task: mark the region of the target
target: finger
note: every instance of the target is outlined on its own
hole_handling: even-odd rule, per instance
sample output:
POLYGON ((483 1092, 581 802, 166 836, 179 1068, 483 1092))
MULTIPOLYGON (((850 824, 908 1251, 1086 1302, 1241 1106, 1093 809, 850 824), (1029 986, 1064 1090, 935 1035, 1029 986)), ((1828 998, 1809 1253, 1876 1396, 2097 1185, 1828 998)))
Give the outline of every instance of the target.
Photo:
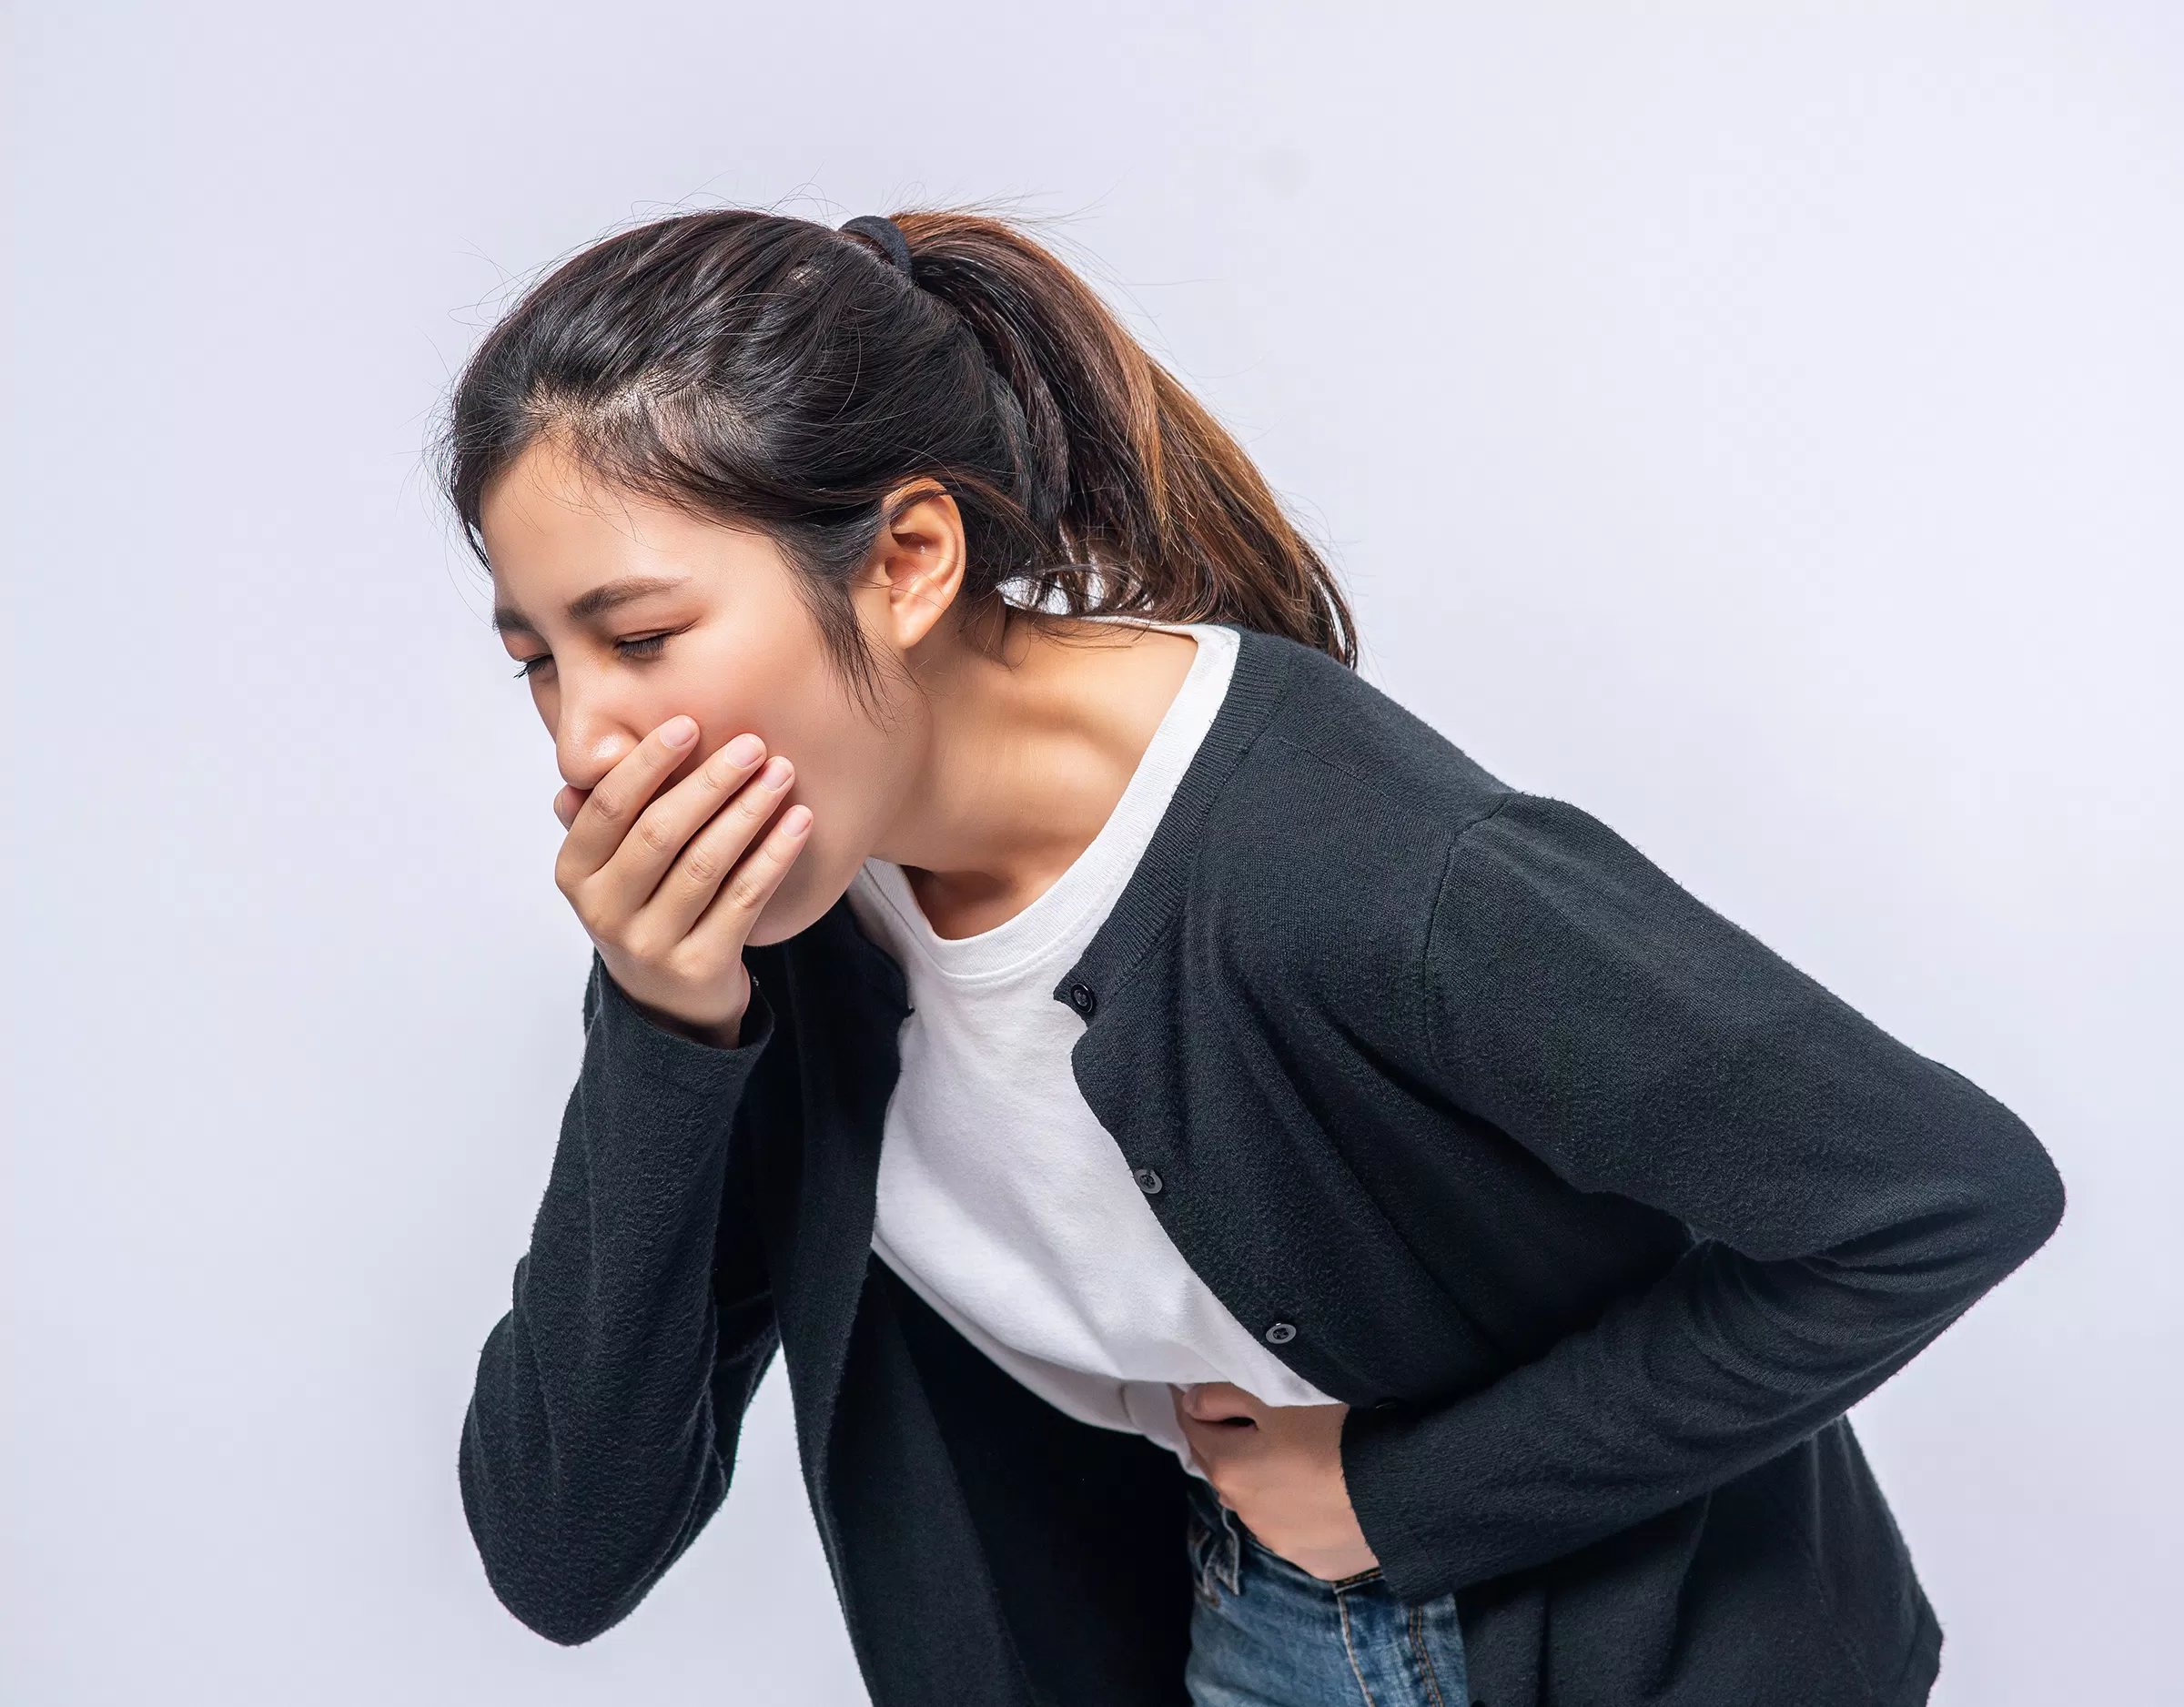
POLYGON ((740 952, 761 912, 806 844, 813 817, 810 807, 799 803, 789 806, 728 877, 691 931, 687 942, 703 953, 720 955, 740 952))
POLYGON ((1252 1433, 1183 1420, 1184 1438, 1193 1461, 1222 1501, 1233 1509, 1238 1500, 1244 1497, 1252 1478, 1255 1456, 1249 1449, 1254 1444, 1252 1433))
MULTIPOLYGON (((654 800, 637 818, 621 845, 588 885, 588 901, 600 917, 635 920, 650 905, 671 869, 684 856, 693 839, 723 811, 725 803, 757 794, 767 796, 761 821, 778 804, 785 780, 756 787, 752 776, 763 756, 763 745, 755 735, 743 734, 724 745, 694 772, 654 800)), ((777 755, 764 762, 761 774, 770 778, 794 775, 788 760, 777 755)), ((690 920, 685 917, 682 927, 662 939, 670 944, 679 941, 690 920)), ((648 920, 644 934, 653 934, 648 920)))
POLYGON ((1208 1439, 1205 1431, 1185 1419, 1182 1423, 1182 1432, 1191 1460, 1218 1491, 1226 1472, 1226 1460, 1220 1449, 1221 1442, 1208 1439))
POLYGON ((672 944, 687 936, 737 864, 787 801, 794 769, 784 756, 775 755, 692 836, 635 921, 641 936, 672 944))
POLYGON ((1187 1389, 1181 1404, 1196 1420, 1210 1423, 1257 1422, 1267 1409, 1243 1389, 1228 1382, 1198 1383, 1187 1389))
POLYGON ((571 827, 577 813, 588 797, 589 791, 577 788, 573 785, 564 785, 556 795, 552 810, 565 832, 571 827))
POLYGON ((1198 1462, 1212 1475, 1223 1459, 1222 1448, 1226 1443, 1218 1435, 1218 1431, 1209 1430, 1188 1419, 1178 1416, 1181 1430, 1198 1462))
POLYGON ((1184 1419, 1181 1424, 1183 1435, 1199 1466, 1217 1487, 1234 1493, 1239 1475, 1247 1471, 1259 1456, 1259 1442, 1255 1431, 1206 1424, 1184 1419))
POLYGON ((595 785, 577 813, 557 864, 556 877, 565 890, 599 871, 620 848, 627 833, 665 778, 683 761, 699 731, 693 719, 678 713, 647 735, 595 785))
POLYGON ((1248 1420, 1208 1420, 1192 1417, 1178 1411, 1178 1421, 1190 1439, 1207 1440, 1216 1449, 1228 1453, 1252 1449, 1266 1439, 1265 1432, 1248 1420))

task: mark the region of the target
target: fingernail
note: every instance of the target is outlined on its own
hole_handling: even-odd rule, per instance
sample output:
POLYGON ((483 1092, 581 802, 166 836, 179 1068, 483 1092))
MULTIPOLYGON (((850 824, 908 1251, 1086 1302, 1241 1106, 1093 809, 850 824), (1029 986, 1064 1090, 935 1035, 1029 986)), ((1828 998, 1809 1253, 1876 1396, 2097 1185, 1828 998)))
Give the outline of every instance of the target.
POLYGON ((686 715, 678 715, 662 726, 659 732, 663 744, 672 749, 679 749, 688 745, 697 736, 698 727, 694 721, 686 715))
POLYGON ((761 784, 768 788, 779 788, 786 783, 792 768, 789 762, 779 754, 769 760, 760 775, 761 784))
POLYGON ((794 837, 801 836, 809 829, 812 820, 812 814, 809 809, 798 804, 783 815, 783 829, 785 834, 794 837))
POLYGON ((763 749, 763 742, 754 735, 747 732, 739 735, 728 743, 724 751, 727 761, 736 767, 745 767, 756 762, 763 749))

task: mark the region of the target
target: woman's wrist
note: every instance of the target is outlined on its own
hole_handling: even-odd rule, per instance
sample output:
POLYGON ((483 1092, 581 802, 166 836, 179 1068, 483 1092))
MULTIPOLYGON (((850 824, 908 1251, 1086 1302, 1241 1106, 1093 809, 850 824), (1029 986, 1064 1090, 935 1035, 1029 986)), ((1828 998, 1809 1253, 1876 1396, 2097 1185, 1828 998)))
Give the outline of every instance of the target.
POLYGON ((708 1024, 688 1020, 627 997, 626 990, 623 994, 631 1005, 647 1023, 662 1031, 705 1046, 731 1051, 739 1046, 742 1026, 749 1010, 720 1022, 708 1024))

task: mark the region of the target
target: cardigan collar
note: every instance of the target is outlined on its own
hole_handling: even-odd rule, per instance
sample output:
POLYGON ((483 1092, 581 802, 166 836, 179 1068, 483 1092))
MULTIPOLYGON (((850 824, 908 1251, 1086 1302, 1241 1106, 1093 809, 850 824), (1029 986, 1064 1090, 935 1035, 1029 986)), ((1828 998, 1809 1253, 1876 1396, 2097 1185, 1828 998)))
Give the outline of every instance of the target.
POLYGON ((1239 635, 1238 654, 1225 697, 1128 881, 1106 918, 1077 962, 1050 992, 1052 996, 1090 1019, 1100 993, 1123 980, 1173 921, 1198 849, 1202 827, 1217 799, 1269 721, 1294 669, 1292 650, 1275 638, 1232 623, 1223 623, 1239 635))
MULTIPOLYGON (((1225 622, 1239 637, 1238 654, 1225 697, 1121 894, 1076 963, 1049 993, 1089 1019, 1101 993, 1123 980, 1171 923, 1185 889, 1206 818, 1247 752, 1269 720, 1294 670, 1293 650, 1275 637, 1225 622)), ((834 904, 852 920, 846 935, 860 947, 871 975, 903 1016, 910 1013, 905 975, 894 958, 856 926, 844 897, 834 904)))

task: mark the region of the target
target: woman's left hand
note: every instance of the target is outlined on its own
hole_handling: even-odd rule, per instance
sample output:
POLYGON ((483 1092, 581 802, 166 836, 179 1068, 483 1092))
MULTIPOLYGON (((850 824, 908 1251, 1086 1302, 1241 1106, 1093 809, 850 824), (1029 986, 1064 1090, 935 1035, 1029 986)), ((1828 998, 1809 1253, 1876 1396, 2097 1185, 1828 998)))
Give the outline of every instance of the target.
POLYGON ((1269 1408, 1231 1383, 1207 1383, 1175 1389, 1177 1415, 1198 1465, 1225 1506, 1235 1512, 1267 1548, 1314 1576, 1331 1581, 1374 1568, 1377 1559, 1364 1538, 1347 1493, 1339 1449, 1345 1404, 1269 1408))

